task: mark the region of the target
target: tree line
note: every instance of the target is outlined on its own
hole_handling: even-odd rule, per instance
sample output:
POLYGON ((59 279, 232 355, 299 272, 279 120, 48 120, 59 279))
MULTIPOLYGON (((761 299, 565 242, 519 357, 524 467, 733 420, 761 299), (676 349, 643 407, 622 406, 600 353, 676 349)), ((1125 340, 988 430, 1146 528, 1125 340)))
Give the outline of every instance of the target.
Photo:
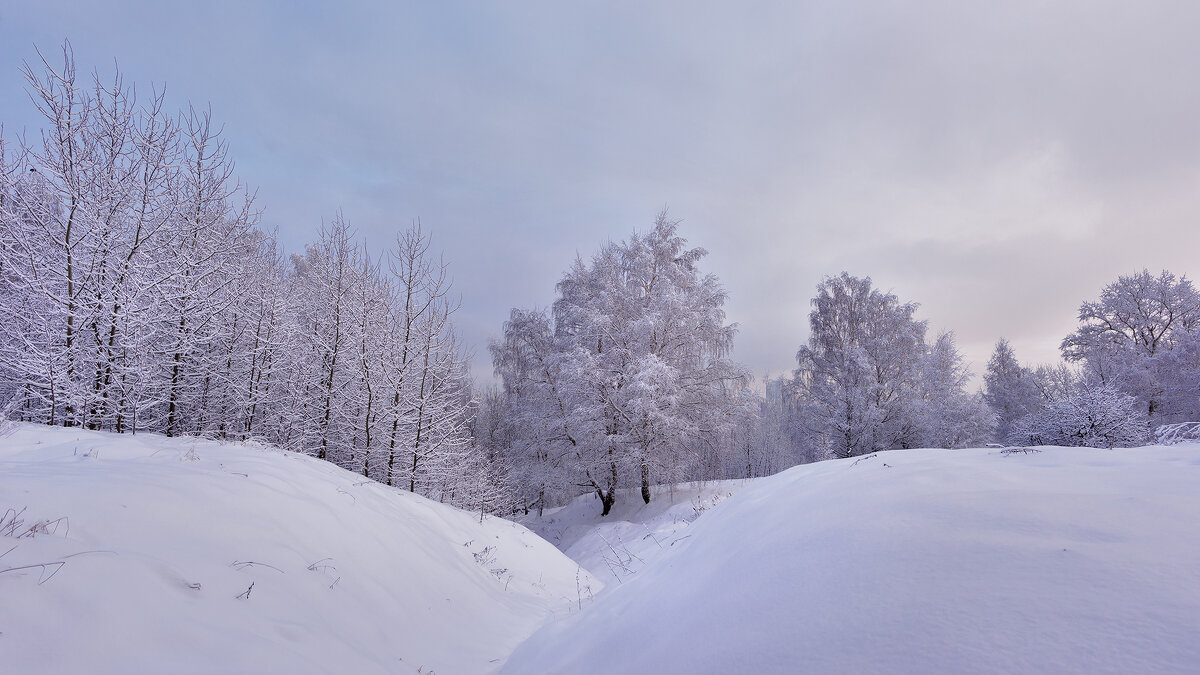
POLYGON ((1098 300, 1082 302, 1078 313, 1079 327, 1060 343, 1064 362, 1055 366, 1022 367, 1006 340, 1000 339, 986 368, 984 397, 997 415, 997 438, 1013 444, 1045 444, 1107 447, 1135 445, 1149 441, 1151 429, 1164 425, 1200 420, 1200 296, 1189 279, 1164 271, 1157 275, 1146 270, 1121 277, 1103 289, 1098 300))
POLYGON ((228 149, 208 111, 167 112, 161 90, 142 100, 121 78, 78 77, 70 48, 65 48, 62 67, 25 68, 29 95, 46 125, 36 142, 0 138, 0 314, 0 393, 9 416, 50 424, 135 433, 141 431, 259 441, 323 458, 374 479, 460 505, 489 509, 503 508, 507 493, 472 439, 475 396, 451 320, 456 306, 446 265, 431 254, 429 235, 417 224, 400 232, 390 251, 374 257, 359 244, 348 221, 338 214, 303 252, 283 257, 273 236, 259 229, 253 193, 237 181, 228 149))
POLYGON ((819 282, 809 318, 811 336, 798 348, 794 372, 758 382, 730 356, 738 328, 725 319, 727 295, 718 278, 701 270, 706 251, 690 246, 664 211, 650 228, 567 266, 550 307, 514 309, 489 348, 499 386, 476 389, 452 323, 456 306, 449 271, 419 223, 401 230, 389 251, 373 256, 359 243, 347 219, 338 214, 303 252, 284 256, 271 233, 261 230, 253 193, 237 180, 226 144, 206 109, 167 113, 161 90, 140 101, 119 76, 78 78, 68 45, 61 67, 24 67, 30 97, 46 125, 36 142, 0 136, 0 376, 0 401, 7 416, 33 422, 133 433, 141 431, 261 442, 325 459, 366 477, 467 508, 500 513, 558 505, 579 494, 593 494, 606 515, 622 493, 649 502, 657 490, 682 481, 765 476, 799 463, 899 448, 978 446, 989 442, 1110 446, 1140 444, 1158 424, 1200 419, 1200 298, 1188 279, 1144 271, 1118 280, 1080 308, 1080 327, 1063 341, 1063 365, 1022 367, 1004 339, 997 344, 979 393, 967 391, 970 374, 950 332, 931 336, 915 305, 874 287, 870 278, 842 273, 819 282))

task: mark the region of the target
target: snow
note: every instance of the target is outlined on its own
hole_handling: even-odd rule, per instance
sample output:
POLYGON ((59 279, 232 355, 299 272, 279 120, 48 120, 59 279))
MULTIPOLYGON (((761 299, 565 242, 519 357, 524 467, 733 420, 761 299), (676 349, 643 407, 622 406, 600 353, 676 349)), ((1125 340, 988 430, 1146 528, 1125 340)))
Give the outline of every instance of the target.
MULTIPOLYGON (((997 449, 889 451, 862 458, 810 464, 752 482, 687 526, 687 536, 619 584, 612 584, 581 612, 546 625, 512 655, 502 673, 944 672, 1103 673, 1195 673, 1200 665, 1200 445, 1130 449, 1045 448, 1035 453, 1004 453, 997 449)), ((566 529, 564 540, 569 551, 587 539, 566 529)))
POLYGON ((463 512, 365 479, 317 459, 265 448, 149 435, 125 436, 22 424, 0 442, 0 531, 13 530, 0 538, 0 666, 3 672, 174 673, 249 672, 486 673, 501 665, 512 649, 550 616, 578 610, 583 586, 598 591, 603 585, 533 533, 509 521, 463 512))
POLYGON ((22 425, 0 441, 0 666, 3 672, 164 672, 545 673, 875 672, 1200 673, 1200 444, 1127 449, 1043 448, 1040 452, 1006 453, 998 449, 894 451, 797 467, 771 478, 683 485, 659 490, 646 506, 634 492, 622 494, 608 517, 590 495, 525 522, 579 561, 578 565, 522 525, 457 510, 372 482, 313 458, 255 446, 22 425))
POLYGON ((556 546, 608 587, 622 583, 652 563, 689 536, 688 527, 701 516, 751 482, 746 479, 687 483, 671 487, 655 487, 649 505, 640 498, 640 490, 620 490, 617 500, 608 516, 602 516, 598 498, 591 494, 578 497, 566 506, 545 511, 541 517, 532 514, 520 520, 524 525, 556 546))

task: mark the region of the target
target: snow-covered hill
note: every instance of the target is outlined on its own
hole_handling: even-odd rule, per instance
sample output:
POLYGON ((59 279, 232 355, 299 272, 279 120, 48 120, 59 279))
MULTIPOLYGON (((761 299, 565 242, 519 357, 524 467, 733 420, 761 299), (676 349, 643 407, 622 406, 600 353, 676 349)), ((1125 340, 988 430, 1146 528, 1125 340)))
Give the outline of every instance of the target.
POLYGON ((0 441, 0 671, 8 673, 479 673, 493 671, 516 645, 552 614, 578 611, 582 589, 603 586, 551 546, 518 524, 457 510, 374 483, 316 459, 267 449, 150 435, 123 436, 57 428, 22 426, 0 441))
POLYGON ((0 442, 0 672, 224 672, 484 673, 501 666, 510 673, 945 672, 1199 672, 1200 661, 1200 444, 1118 450, 1051 448, 1029 454, 984 450, 910 450, 798 467, 768 479, 682 486, 645 506, 631 496, 604 519, 587 497, 528 523, 581 562, 581 568, 522 526, 456 510, 361 479, 324 462, 268 449, 147 435, 133 437, 22 425, 0 442))
POLYGON ((747 486, 693 522, 670 550, 620 584, 612 584, 579 614, 546 625, 510 657, 504 673, 1200 673, 1200 445, 1122 449, 1045 448, 1036 453, 1003 453, 998 450, 907 450, 798 467, 747 486))

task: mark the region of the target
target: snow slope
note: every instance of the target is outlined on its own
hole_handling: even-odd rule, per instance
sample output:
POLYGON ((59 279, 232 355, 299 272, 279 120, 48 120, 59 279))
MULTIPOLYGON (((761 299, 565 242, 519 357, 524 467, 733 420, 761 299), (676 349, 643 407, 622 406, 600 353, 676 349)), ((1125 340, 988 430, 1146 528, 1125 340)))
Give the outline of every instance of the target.
POLYGON ((723 480, 654 488, 651 502, 647 505, 640 496, 640 490, 621 490, 610 514, 603 516, 598 498, 591 494, 580 496, 565 506, 546 510, 540 518, 535 513, 520 519, 521 523, 557 547, 610 588, 629 579, 689 536, 688 527, 702 515, 753 481, 745 480, 723 480))
POLYGON ((0 672, 31 673, 481 673, 496 669, 512 648, 555 612, 564 614, 579 607, 579 587, 602 585, 547 543, 513 522, 463 512, 372 482, 313 458, 268 449, 148 435, 134 437, 21 425, 0 443, 0 535, 0 583, 0 672))
POLYGON ((512 655, 502 673, 833 673, 951 672, 956 673, 1200 673, 1200 445, 1119 450, 1045 448, 1038 454, 1003 454, 998 450, 909 450, 803 466, 752 483, 689 525, 687 538, 624 583, 608 589, 581 613, 546 625, 512 655))

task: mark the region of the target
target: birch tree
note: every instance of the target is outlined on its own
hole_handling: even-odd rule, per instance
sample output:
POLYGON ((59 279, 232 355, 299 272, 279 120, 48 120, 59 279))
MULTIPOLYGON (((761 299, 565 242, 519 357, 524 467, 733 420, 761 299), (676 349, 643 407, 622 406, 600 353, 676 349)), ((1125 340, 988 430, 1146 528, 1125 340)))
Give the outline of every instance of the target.
POLYGON ((1021 366, 1008 341, 1002 338, 997 343, 988 363, 984 378, 984 399, 997 417, 996 438, 1002 441, 1008 438, 1016 421, 1036 411, 1045 405, 1045 400, 1040 395, 1034 372, 1028 368, 1021 366))
POLYGON ((810 342, 797 351, 798 367, 793 376, 800 424, 807 439, 834 457, 849 457, 899 446, 911 428, 914 402, 923 354, 926 323, 913 318, 917 304, 900 302, 895 296, 872 288, 870 278, 855 278, 844 271, 840 276, 827 278, 818 285, 810 318, 810 342))
POLYGON ((956 346, 953 332, 944 332, 928 348, 922 362, 917 391, 919 396, 913 435, 907 444, 910 447, 960 448, 981 446, 993 437, 996 424, 996 417, 981 396, 969 394, 966 389, 971 374, 956 346))
POLYGON ((560 464, 573 484, 595 493, 606 516, 621 486, 637 486, 645 503, 650 501, 654 484, 679 480, 693 473, 701 463, 700 447, 716 442, 727 426, 748 375, 728 358, 736 328, 724 321, 725 292, 714 275, 701 275, 697 263, 707 254, 702 248, 687 248, 676 223, 662 213, 649 233, 635 234, 626 242, 606 245, 587 263, 578 258, 557 285, 559 296, 552 309, 553 330, 545 314, 513 312, 503 343, 493 347, 494 362, 510 396, 529 397, 524 415, 534 420, 517 444, 525 446, 554 439, 549 456, 537 460, 550 469, 560 464))

